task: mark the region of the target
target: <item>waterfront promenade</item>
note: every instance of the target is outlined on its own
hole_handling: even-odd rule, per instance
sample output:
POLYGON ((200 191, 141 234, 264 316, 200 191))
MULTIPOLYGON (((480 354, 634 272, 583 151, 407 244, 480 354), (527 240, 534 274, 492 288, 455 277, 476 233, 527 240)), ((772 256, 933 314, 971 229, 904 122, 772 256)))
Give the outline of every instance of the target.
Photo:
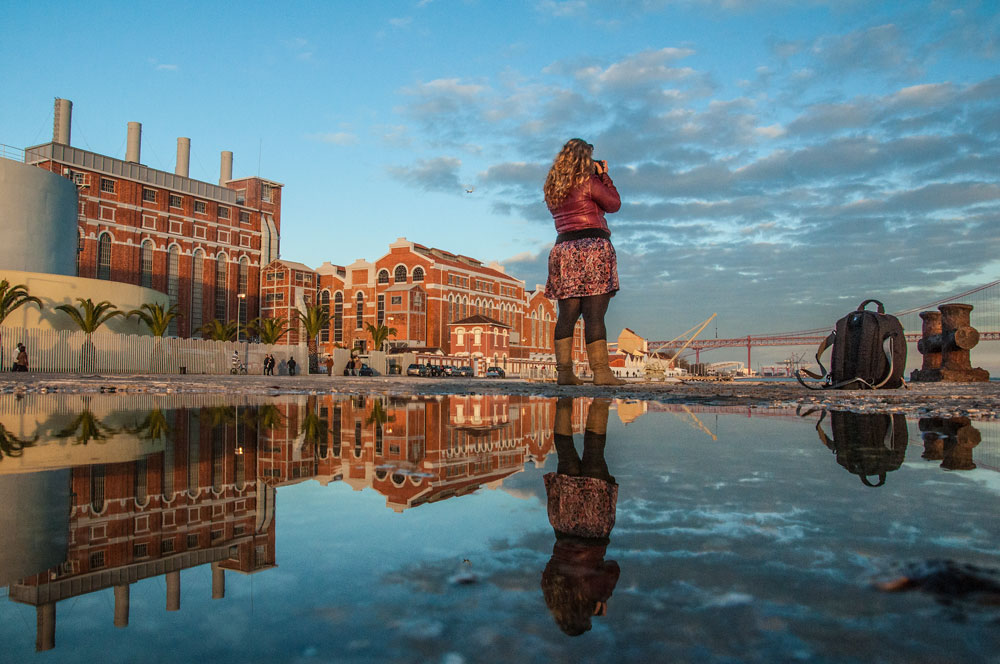
POLYGON ((582 386, 559 386, 554 383, 516 379, 490 379, 391 377, 351 377, 319 375, 291 376, 177 375, 173 374, 127 375, 25 374, 0 373, 0 393, 86 393, 117 392, 165 394, 229 394, 235 399, 245 396, 278 396, 284 394, 385 394, 398 395, 505 394, 545 397, 578 396, 650 401, 698 406, 741 406, 749 408, 822 408, 860 412, 899 412, 911 417, 968 417, 974 420, 1000 419, 1000 383, 912 383, 906 389, 871 391, 812 391, 794 382, 743 381, 678 383, 632 382, 620 387, 582 386))

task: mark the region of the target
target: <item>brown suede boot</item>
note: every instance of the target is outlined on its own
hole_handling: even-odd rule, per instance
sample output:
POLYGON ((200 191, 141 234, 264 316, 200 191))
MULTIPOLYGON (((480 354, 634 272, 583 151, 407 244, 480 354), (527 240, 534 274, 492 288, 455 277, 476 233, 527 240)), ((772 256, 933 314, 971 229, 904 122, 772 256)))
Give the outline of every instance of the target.
POLYGON ((555 339, 554 344, 556 358, 557 378, 557 384, 562 385, 582 385, 583 381, 576 376, 573 371, 573 337, 561 339, 555 339))
POLYGON ((591 369, 594 376, 594 385, 615 386, 623 385, 627 382, 620 379, 615 376, 610 369, 609 364, 607 343, 604 339, 587 344, 586 349, 591 369))

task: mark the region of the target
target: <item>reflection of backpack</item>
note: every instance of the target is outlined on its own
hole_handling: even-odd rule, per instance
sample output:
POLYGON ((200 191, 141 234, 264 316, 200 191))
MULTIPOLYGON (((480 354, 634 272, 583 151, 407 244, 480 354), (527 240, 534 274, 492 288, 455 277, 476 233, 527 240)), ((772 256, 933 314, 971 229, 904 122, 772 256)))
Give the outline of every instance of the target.
POLYGON ((883 303, 870 299, 861 303, 857 310, 838 320, 833 331, 820 345, 816 354, 816 360, 822 373, 816 374, 803 368, 795 373, 800 383, 811 389, 822 389, 813 387, 803 380, 801 374, 827 381, 821 388, 848 389, 894 389, 903 386, 903 374, 905 367, 907 347, 902 325, 895 316, 885 314, 883 303), (820 357, 829 346, 833 346, 830 372, 826 371, 820 357), (869 303, 877 304, 877 312, 864 310, 869 303))
POLYGON ((882 486, 885 482, 887 473, 899 469, 904 460, 908 437, 905 419, 902 414, 889 414, 883 413, 865 414, 842 411, 831 411, 831 437, 827 436, 822 427, 822 421, 825 415, 825 410, 817 422, 816 429, 821 441, 836 454, 837 462, 848 471, 860 476, 862 483, 870 487, 882 486), (868 477, 877 475, 879 479, 877 484, 870 483, 868 477))

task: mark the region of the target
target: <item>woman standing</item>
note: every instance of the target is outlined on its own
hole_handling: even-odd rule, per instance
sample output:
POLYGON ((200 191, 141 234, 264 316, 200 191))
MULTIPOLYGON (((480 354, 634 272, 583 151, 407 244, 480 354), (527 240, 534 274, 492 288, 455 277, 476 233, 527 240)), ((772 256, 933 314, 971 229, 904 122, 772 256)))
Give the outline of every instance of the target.
POLYGON ((606 161, 593 161, 593 146, 577 137, 568 141, 556 157, 544 184, 545 201, 553 217, 558 235, 548 260, 548 277, 545 289, 547 298, 558 300, 558 315, 554 333, 558 384, 578 385, 583 382, 574 375, 572 358, 573 332, 577 320, 583 315, 587 355, 596 385, 621 385, 626 382, 615 377, 609 366, 604 317, 611 299, 619 289, 616 257, 605 215, 620 210, 620 197, 609 174, 606 161))

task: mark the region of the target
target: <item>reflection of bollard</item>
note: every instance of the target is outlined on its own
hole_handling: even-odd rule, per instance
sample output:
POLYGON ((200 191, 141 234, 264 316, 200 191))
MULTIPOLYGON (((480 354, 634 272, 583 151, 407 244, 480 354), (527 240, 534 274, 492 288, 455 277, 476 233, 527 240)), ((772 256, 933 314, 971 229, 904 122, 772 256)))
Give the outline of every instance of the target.
POLYGON ((923 356, 922 368, 911 373, 911 380, 919 382, 984 382, 989 380, 989 372, 980 368, 971 368, 970 350, 978 344, 979 332, 969 324, 972 305, 957 303, 939 305, 939 312, 926 311, 919 313, 923 321, 922 337, 917 346, 918 350, 923 356))
POLYGON ((942 469, 950 470, 971 470, 976 468, 971 451, 981 442, 981 432, 972 425, 970 418, 965 417, 947 418, 921 418, 918 424, 925 446, 923 458, 930 460, 940 460, 942 469))

